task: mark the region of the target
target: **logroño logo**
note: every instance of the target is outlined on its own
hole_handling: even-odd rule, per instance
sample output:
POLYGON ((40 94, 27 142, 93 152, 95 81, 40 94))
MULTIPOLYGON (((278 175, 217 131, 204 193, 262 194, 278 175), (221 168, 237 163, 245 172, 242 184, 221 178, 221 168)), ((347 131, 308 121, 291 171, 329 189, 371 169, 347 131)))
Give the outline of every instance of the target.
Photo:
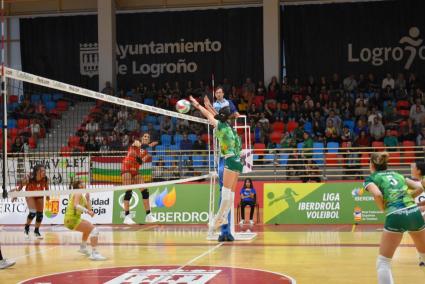
POLYGON ((420 31, 418 27, 410 27, 407 36, 403 36, 399 41, 400 46, 366 48, 361 48, 359 52, 355 54, 352 42, 348 44, 348 62, 356 63, 359 62, 370 63, 374 66, 380 66, 389 61, 404 62, 404 69, 409 70, 416 58, 425 61, 425 45, 423 45, 423 40, 420 36, 420 31))

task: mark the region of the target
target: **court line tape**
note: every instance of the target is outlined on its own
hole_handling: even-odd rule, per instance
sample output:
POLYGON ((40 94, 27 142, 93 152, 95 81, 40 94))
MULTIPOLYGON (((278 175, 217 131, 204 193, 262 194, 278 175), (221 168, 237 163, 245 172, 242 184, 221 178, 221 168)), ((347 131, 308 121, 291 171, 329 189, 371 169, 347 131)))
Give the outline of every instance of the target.
POLYGON ((215 246, 202 254, 190 260, 186 263, 179 267, 171 271, 163 276, 157 280, 152 283, 154 284, 159 283, 163 281, 164 279, 169 277, 173 275, 184 268, 185 267, 190 265, 194 262, 209 254, 215 250, 219 248, 224 244, 222 243, 220 243, 215 246))
POLYGON ((42 254, 50 250, 56 249, 57 248, 61 246, 55 246, 50 248, 49 248, 39 251, 31 253, 16 257, 11 258, 9 259, 16 260, 24 258, 35 255, 40 254, 42 254))

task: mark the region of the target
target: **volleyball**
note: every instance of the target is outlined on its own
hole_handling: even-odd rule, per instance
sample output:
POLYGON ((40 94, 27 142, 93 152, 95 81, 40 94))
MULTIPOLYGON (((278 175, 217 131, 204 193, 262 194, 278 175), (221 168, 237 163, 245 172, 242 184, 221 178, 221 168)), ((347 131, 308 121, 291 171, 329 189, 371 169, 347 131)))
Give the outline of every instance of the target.
POLYGON ((191 107, 191 103, 187 100, 184 99, 180 100, 176 103, 176 110, 181 113, 185 113, 189 112, 191 107))

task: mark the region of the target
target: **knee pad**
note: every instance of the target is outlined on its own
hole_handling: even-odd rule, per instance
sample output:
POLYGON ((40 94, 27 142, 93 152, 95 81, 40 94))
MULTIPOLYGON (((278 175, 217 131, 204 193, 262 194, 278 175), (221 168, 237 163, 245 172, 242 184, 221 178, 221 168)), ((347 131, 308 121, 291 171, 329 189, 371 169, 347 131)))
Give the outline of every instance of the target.
POLYGON ((132 196, 132 191, 130 190, 128 191, 126 191, 124 196, 124 200, 126 201, 130 201, 132 196))
POLYGON ((36 212, 36 221, 37 223, 41 223, 43 219, 43 212, 36 212))
POLYGON ((28 214, 27 218, 31 220, 35 218, 36 216, 36 211, 30 210, 29 214, 28 214))
POLYGON ((142 193, 142 198, 145 199, 149 199, 149 193, 148 189, 144 189, 143 191, 142 189, 141 195, 142 193))
POLYGON ((91 232, 90 231, 89 237, 98 237, 99 233, 98 229, 95 227, 94 227, 91 232))

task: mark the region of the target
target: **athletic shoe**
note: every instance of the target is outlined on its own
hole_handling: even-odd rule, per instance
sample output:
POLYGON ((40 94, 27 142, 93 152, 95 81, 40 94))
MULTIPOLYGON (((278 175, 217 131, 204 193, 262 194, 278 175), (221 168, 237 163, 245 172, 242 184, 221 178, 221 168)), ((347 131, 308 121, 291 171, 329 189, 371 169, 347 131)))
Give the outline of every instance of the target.
POLYGON ((90 253, 88 249, 86 248, 88 247, 80 247, 80 250, 79 248, 78 252, 83 254, 87 256, 90 256, 90 253))
POLYGON ((4 269, 11 266, 15 265, 16 262, 12 260, 2 259, 4 260, 0 260, 0 269, 4 269))
POLYGON ((99 252, 95 251, 93 251, 89 257, 90 260, 97 261, 101 261, 106 260, 106 257, 102 256, 99 252))
POLYGON ((220 234, 218 238, 218 242, 224 242, 225 240, 225 235, 224 234, 220 234))
POLYGON ((145 219, 145 223, 155 223, 159 221, 150 213, 147 215, 146 215, 145 219))
POLYGON ((233 236, 229 233, 229 234, 226 235, 226 241, 231 242, 235 240, 233 236))
POLYGON ((419 264, 420 267, 425 267, 425 262, 423 261, 422 260, 419 264))
POLYGON ((211 226, 213 230, 217 230, 219 228, 223 225, 229 224, 228 223, 228 218, 224 216, 215 216, 211 225, 211 226))
POLYGON ((26 241, 30 241, 31 239, 31 238, 29 234, 29 232, 25 231, 24 232, 24 237, 26 241))
POLYGON ((124 224, 129 225, 134 225, 137 223, 135 222, 134 222, 130 216, 131 215, 127 215, 124 219, 123 222, 124 224))
POLYGON ((244 225, 245 221, 242 219, 239 223, 239 225, 244 225))
POLYGON ((41 240, 43 239, 43 236, 38 232, 34 232, 34 235, 36 239, 41 240))
POLYGON ((252 220, 249 221, 250 225, 254 225, 254 221, 252 220))

